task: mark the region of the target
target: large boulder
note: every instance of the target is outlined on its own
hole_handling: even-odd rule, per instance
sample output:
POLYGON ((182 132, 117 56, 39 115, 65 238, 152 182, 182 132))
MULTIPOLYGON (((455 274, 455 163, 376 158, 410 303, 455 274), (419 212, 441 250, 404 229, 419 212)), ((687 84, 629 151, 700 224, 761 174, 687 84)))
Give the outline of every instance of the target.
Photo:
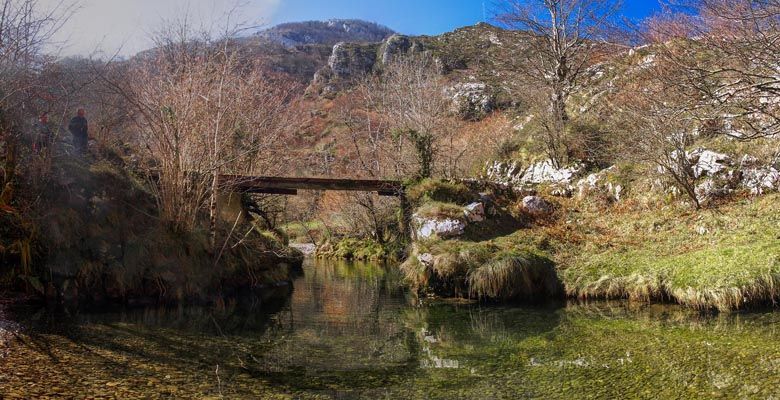
POLYGON ((334 96, 342 89, 354 81, 354 80, 372 72, 376 61, 376 52, 379 44, 357 44, 341 42, 335 45, 326 65, 316 72, 310 86, 307 90, 322 96, 329 97, 334 96))
POLYGON ((421 253, 423 254, 418 254, 417 257, 418 261, 424 265, 424 266, 429 268, 433 266, 434 260, 434 256, 430 253, 421 253))
POLYGON ((485 220, 486 216, 485 207, 483 203, 479 202, 475 202, 468 205, 464 207, 464 214, 466 218, 470 222, 481 222, 485 220))
POLYGON ((727 170, 732 164, 732 158, 728 155, 701 148, 700 148, 687 153, 687 157, 692 164, 693 173, 694 177, 699 178, 705 176, 713 177, 727 170))
POLYGON ((328 61, 328 66, 333 73, 334 77, 338 79, 347 79, 362 76, 372 71, 376 60, 376 55, 374 47, 340 42, 333 47, 332 53, 328 61))
POLYGON ((427 239, 435 236, 443 239, 457 237, 463 235, 467 225, 465 221, 451 218, 445 218, 439 219, 414 216, 413 219, 416 227, 415 232, 418 239, 427 239))
POLYGON ((729 182, 716 177, 707 177, 699 184, 695 188, 696 195, 700 202, 707 202, 713 199, 726 196, 734 192, 733 185, 729 182))
POLYGON ((567 196, 572 193, 574 179, 580 176, 584 170, 584 166, 579 164, 563 167, 555 167, 554 163, 550 160, 544 160, 525 167, 518 161, 514 161, 506 162, 496 161, 486 167, 485 179, 492 182, 510 187, 519 191, 525 191, 531 189, 540 184, 547 184, 554 187, 554 193, 567 196))
POLYGON ((619 202, 624 191, 624 187, 618 183, 614 183, 609 179, 610 175, 615 171, 615 166, 613 166, 604 170, 591 174, 586 177, 579 180, 576 185, 577 189, 577 196, 579 199, 583 199, 595 193, 604 196, 610 200, 619 202))
POLYGON ((523 210, 532 215, 537 216, 548 216, 554 212, 554 205, 541 197, 537 196, 525 196, 522 201, 522 206, 523 210))
POLYGON ((546 160, 532 165, 527 169, 523 178, 524 182, 535 184, 549 183, 562 184, 571 184, 573 179, 583 170, 583 166, 555 167, 551 160, 546 160))
POLYGON ((759 195, 771 191, 777 190, 780 185, 780 172, 772 165, 763 166, 759 164, 758 159, 751 156, 745 155, 741 160, 740 164, 741 180, 741 184, 745 189, 749 190, 752 195, 759 195))
POLYGON ((386 65, 394 60, 399 55, 410 53, 410 52, 415 53, 423 51, 423 45, 418 41, 404 35, 394 34, 385 40, 380 48, 381 56, 381 61, 383 65, 386 65))

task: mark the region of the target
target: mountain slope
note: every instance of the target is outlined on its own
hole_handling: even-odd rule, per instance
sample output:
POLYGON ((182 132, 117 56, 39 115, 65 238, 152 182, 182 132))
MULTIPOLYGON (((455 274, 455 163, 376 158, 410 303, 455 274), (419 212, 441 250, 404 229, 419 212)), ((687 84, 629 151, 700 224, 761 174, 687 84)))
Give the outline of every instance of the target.
POLYGON ((396 32, 384 26, 374 23, 360 20, 346 19, 333 19, 325 21, 312 21, 288 23, 281 24, 255 34, 257 38, 266 40, 290 48, 302 45, 318 44, 332 46, 339 42, 369 43, 374 42, 380 42, 396 32))

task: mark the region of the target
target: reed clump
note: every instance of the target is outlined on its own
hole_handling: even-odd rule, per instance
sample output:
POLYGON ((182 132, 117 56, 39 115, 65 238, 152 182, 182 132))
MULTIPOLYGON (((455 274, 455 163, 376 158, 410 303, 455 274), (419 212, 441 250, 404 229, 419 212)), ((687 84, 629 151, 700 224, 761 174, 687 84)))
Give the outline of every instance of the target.
POLYGON ((553 262, 545 255, 533 249, 518 247, 508 249, 491 242, 445 241, 434 241, 416 245, 414 253, 401 267, 408 283, 420 292, 433 292, 439 295, 491 300, 544 300, 560 295, 561 291, 560 282, 553 262))

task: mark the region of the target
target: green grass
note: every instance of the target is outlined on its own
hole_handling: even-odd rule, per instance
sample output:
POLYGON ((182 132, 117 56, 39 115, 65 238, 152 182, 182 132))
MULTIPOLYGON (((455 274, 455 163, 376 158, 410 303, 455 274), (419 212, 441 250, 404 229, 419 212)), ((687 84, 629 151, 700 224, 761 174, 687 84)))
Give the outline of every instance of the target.
MULTIPOLYGON (((665 204, 659 200, 654 203, 632 199, 607 207, 598 203, 562 199, 561 218, 553 223, 508 229, 499 236, 482 238, 466 236, 460 240, 417 242, 414 255, 402 266, 408 282, 419 291, 446 296, 459 296, 499 300, 556 295, 552 282, 559 282, 568 296, 585 299, 629 299, 642 302, 671 301, 697 309, 734 310, 774 303, 780 295, 780 193, 755 198, 735 197, 713 208, 697 211, 679 203, 665 204), (418 260, 421 254, 432 254, 432 264, 426 267, 418 260)), ((455 204, 428 201, 417 210, 418 215, 429 217, 461 217, 461 207, 455 204)), ((509 223, 503 219, 495 219, 496 224, 509 223)))
POLYGON ((401 267, 408 283, 419 292, 433 292, 439 295, 497 300, 531 299, 539 300, 557 296, 560 292, 560 287, 554 264, 545 254, 532 247, 504 243, 505 247, 495 242, 444 241, 436 240, 416 244, 413 255, 401 267), (433 258, 429 266, 419 261, 422 254, 430 254, 433 258))
POLYGON ((290 243, 311 243, 313 240, 319 242, 325 239, 329 236, 328 230, 324 223, 320 221, 308 221, 304 222, 294 222, 283 225, 280 229, 288 236, 290 243))
POLYGON ((460 220, 464 218, 464 207, 454 204, 431 201, 424 204, 416 210, 415 214, 420 217, 425 218, 431 218, 435 219, 440 218, 455 219, 460 220))
POLYGON ((471 297, 495 299, 514 299, 518 298, 539 299, 545 296, 555 296, 560 292, 557 276, 554 265, 549 259, 532 251, 511 250, 498 253, 492 257, 490 261, 469 271, 467 281, 471 297))
POLYGON ((394 255, 392 250, 387 246, 370 239, 345 238, 338 241, 334 244, 330 243, 326 243, 320 246, 317 250, 317 257, 322 258, 331 259, 370 261, 378 261, 390 259, 394 255))
POLYGON ((732 310, 772 302, 778 298, 780 283, 780 220, 778 216, 780 195, 771 195, 756 199, 740 199, 718 209, 674 217, 680 210, 668 209, 654 213, 646 211, 604 216, 588 223, 594 233, 586 234, 582 248, 577 254, 566 259, 562 276, 568 295, 582 298, 628 298, 645 301, 666 299, 700 309, 732 310), (609 227, 599 226, 611 217, 609 227))
POLYGON ((460 205, 466 205, 476 200, 478 196, 462 183, 454 183, 441 180, 430 179, 426 179, 412 186, 407 189, 407 195, 410 201, 415 204, 420 205, 427 202, 452 203, 460 205))

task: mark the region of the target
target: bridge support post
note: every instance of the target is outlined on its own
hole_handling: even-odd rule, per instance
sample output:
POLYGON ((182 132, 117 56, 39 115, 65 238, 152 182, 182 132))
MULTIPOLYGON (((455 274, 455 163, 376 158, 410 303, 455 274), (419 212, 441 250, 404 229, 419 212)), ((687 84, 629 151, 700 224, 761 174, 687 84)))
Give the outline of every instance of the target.
POLYGON ((403 241, 407 243, 412 243, 411 212, 411 208, 408 199, 404 190, 402 189, 399 193, 400 206, 399 221, 399 226, 403 241))

